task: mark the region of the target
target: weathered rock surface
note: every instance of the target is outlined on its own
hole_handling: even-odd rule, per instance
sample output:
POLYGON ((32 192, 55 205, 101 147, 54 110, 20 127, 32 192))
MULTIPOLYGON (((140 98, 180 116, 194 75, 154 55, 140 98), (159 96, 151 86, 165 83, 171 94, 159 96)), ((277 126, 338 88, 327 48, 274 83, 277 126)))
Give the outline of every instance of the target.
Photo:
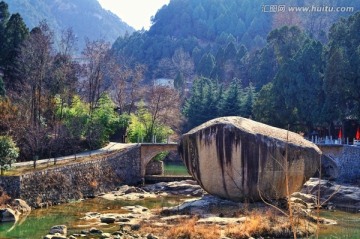
POLYGON ((12 204, 12 208, 16 209, 18 211, 23 214, 29 214, 31 212, 31 208, 27 203, 27 202, 21 199, 15 199, 12 204))
POLYGON ((162 182, 154 184, 147 185, 143 187, 144 190, 148 192, 165 195, 164 194, 176 195, 191 196, 193 196, 198 197, 203 195, 205 192, 197 182, 193 180, 184 180, 182 181, 166 182, 162 182))
POLYGON ((298 134, 239 117, 225 117, 212 120, 199 126, 182 136, 179 147, 179 152, 190 173, 206 191, 211 194, 236 201, 261 201, 260 193, 265 198, 280 198, 286 195, 285 177, 286 153, 288 157, 288 169, 290 193, 300 190, 304 183, 313 176, 319 167, 321 152, 318 147, 298 134))
POLYGON ((200 215, 217 214, 221 214, 225 215, 232 214, 244 206, 242 203, 240 203, 228 200, 222 199, 218 197, 210 195, 206 195, 201 198, 196 198, 187 200, 180 205, 163 209, 162 214, 165 215, 183 214, 188 215, 200 215))
POLYGON ((53 226, 50 230, 49 234, 55 235, 56 234, 60 234, 66 236, 67 234, 67 226, 65 225, 55 225, 57 226, 53 226))
POLYGON ((332 210, 335 209, 339 209, 356 212, 360 212, 360 188, 352 185, 338 184, 336 182, 332 182, 328 180, 320 180, 317 178, 311 178, 305 183, 301 193, 311 194, 317 197, 320 192, 320 203, 322 206, 332 210))
POLYGON ((140 188, 126 185, 119 187, 117 191, 115 191, 101 195, 100 197, 101 197, 108 200, 124 200, 131 201, 148 198, 154 198, 158 197, 155 194, 149 193, 140 188))
POLYGON ((110 200, 121 200, 134 201, 149 198, 156 198, 161 196, 174 195, 192 196, 197 197, 202 196, 205 192, 197 182, 193 180, 182 180, 184 181, 168 182, 162 182, 154 184, 147 185, 141 188, 126 185, 119 187, 117 191, 113 191, 109 193, 103 194, 99 196, 105 199, 110 200))
POLYGON ((42 239, 66 239, 67 237, 67 226, 65 225, 58 225, 51 227, 51 228, 48 235, 44 236, 44 238, 42 239))

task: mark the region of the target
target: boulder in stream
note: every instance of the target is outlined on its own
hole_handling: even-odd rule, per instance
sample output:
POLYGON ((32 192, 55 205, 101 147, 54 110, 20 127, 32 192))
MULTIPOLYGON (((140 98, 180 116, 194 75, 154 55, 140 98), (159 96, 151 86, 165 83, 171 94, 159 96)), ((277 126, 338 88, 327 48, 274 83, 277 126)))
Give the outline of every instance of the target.
POLYGON ((261 197, 274 199, 287 197, 286 173, 288 177, 289 194, 301 189, 304 183, 315 174, 319 167, 319 163, 322 153, 318 147, 298 134, 240 117, 222 117, 207 122, 193 129, 181 137, 179 148, 179 153, 189 172, 205 191, 211 194, 235 201, 260 201, 261 197))

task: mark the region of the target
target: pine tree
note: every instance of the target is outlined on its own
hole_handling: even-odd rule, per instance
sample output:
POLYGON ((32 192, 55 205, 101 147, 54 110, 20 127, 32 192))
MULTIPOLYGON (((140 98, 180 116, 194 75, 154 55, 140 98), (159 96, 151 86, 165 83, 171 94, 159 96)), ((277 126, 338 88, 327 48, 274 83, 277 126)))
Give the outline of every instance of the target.
POLYGON ((187 120, 187 128, 190 129, 205 122, 218 116, 218 106, 219 92, 216 86, 210 79, 206 78, 196 79, 191 92, 191 96, 186 100, 183 109, 183 113, 187 120))
POLYGON ((215 58, 211 53, 207 53, 209 54, 204 54, 198 65, 197 73, 201 76, 206 78, 210 78, 214 69, 216 65, 215 58))
POLYGON ((182 74, 182 73, 179 72, 174 80, 174 85, 175 89, 176 89, 181 92, 184 90, 184 86, 185 86, 184 82, 184 78, 182 74))
POLYGON ((256 96, 255 89, 252 85, 251 82, 250 85, 245 89, 245 93, 243 99, 242 98, 241 111, 241 116, 244 117, 248 118, 252 118, 253 106, 255 99, 256 101, 256 96))
POLYGON ((6 40, 5 45, 4 43, 3 56, 4 78, 6 82, 7 87, 10 89, 16 89, 15 81, 15 77, 16 78, 14 69, 16 68, 15 62, 19 52, 20 47, 29 34, 28 28, 26 26, 20 14, 16 13, 17 14, 12 14, 8 22, 5 29, 4 36, 6 40))
POLYGON ((236 79, 233 79, 228 89, 226 90, 224 98, 222 103, 221 104, 221 110, 218 115, 225 116, 240 116, 241 114, 241 99, 243 92, 242 92, 240 80, 236 79))
POLYGON ((0 67, 3 66, 4 59, 6 46, 6 36, 5 32, 6 26, 10 16, 10 14, 8 10, 8 5, 3 1, 1 1, 0 4, 0 67))

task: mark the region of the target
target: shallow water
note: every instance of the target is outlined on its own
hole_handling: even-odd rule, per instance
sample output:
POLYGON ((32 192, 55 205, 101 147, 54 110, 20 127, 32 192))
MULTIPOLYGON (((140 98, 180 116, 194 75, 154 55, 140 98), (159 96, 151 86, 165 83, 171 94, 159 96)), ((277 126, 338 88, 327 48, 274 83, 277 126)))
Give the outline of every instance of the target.
POLYGON ((189 174, 185 165, 181 162, 165 162, 164 165, 164 175, 189 175, 189 174))
MULTIPOLYGON (((41 209, 33 210, 30 214, 15 225, 12 223, 0 224, 0 239, 40 239, 47 234, 52 226, 64 224, 68 226, 68 235, 76 233, 80 233, 81 230, 90 228, 82 226, 87 222, 80 219, 88 212, 111 213, 122 213, 121 207, 125 206, 140 205, 151 209, 177 205, 180 204, 184 197, 167 197, 165 198, 150 199, 135 201, 111 201, 100 198, 91 199, 50 207, 46 209, 41 209)), ((321 226, 319 239, 360 239, 360 213, 355 214, 338 211, 333 212, 327 211, 322 211, 320 216, 330 219, 336 220, 339 224, 330 226, 321 226)), ((179 175, 188 174, 184 165, 176 163, 165 164, 165 170, 167 175, 179 175)), ((117 225, 99 227, 105 231, 114 231, 118 229, 117 225)))
MULTIPOLYGON (((0 224, 0 239, 39 239, 48 233, 50 228, 55 225, 64 224, 68 226, 68 234, 79 233, 84 229, 89 229, 89 227, 83 227, 82 224, 86 224, 86 222, 78 219, 84 217, 86 212, 98 212, 102 213, 111 212, 122 212, 121 206, 140 205, 150 208, 158 208, 180 204, 184 198, 176 197, 168 197, 166 198, 150 199, 135 201, 111 201, 100 198, 91 199, 83 201, 70 203, 51 207, 47 209, 41 209, 33 210, 29 216, 25 218, 15 225, 11 223, 5 224, 0 224)), ((360 239, 360 213, 355 214, 337 211, 337 212, 322 211, 320 216, 339 221, 337 226, 321 226, 319 239, 333 239, 337 238, 360 239)), ((111 226, 97 227, 106 231, 115 231, 119 227, 115 225, 109 225, 111 226)))
MULTIPOLYGON (((81 230, 86 229, 91 229, 88 227, 81 227, 81 223, 85 225, 86 221, 78 220, 86 215, 84 214, 88 212, 112 213, 116 212, 120 213, 124 210, 120 208, 124 206, 139 205, 149 208, 158 208, 180 204, 181 198, 168 197, 161 199, 150 199, 135 201, 111 201, 100 198, 90 199, 84 201, 74 202, 66 204, 50 207, 47 209, 40 209, 34 210, 25 218, 15 225, 11 223, 0 224, 0 239, 39 239, 46 235, 52 226, 65 224, 68 228, 68 235, 75 233, 80 233, 81 230)), ((119 228, 117 225, 116 228, 112 228, 112 232, 119 228)), ((111 228, 101 227, 106 230, 106 229, 111 230, 111 228)), ((115 227, 112 225, 108 227, 115 227)))
POLYGON ((328 211, 324 211, 320 213, 322 217, 332 219, 337 221, 338 223, 337 225, 327 226, 321 226, 320 230, 320 234, 319 238, 324 239, 340 239, 344 238, 349 239, 360 239, 360 213, 350 213, 339 211, 332 212, 328 211))

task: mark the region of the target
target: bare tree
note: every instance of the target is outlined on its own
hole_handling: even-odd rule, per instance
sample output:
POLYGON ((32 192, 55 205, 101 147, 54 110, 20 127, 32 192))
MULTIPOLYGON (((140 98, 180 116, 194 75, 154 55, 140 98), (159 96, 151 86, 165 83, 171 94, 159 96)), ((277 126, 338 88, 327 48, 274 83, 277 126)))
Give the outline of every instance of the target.
POLYGON ((110 66, 109 74, 111 81, 111 94, 113 98, 117 105, 119 114, 130 114, 134 110, 135 102, 139 101, 143 93, 143 88, 142 83, 145 70, 145 66, 139 64, 131 65, 130 60, 122 56, 117 56, 117 58, 112 58, 110 66))
POLYGON ((132 75, 129 86, 129 101, 128 114, 130 114, 134 108, 135 106, 135 102, 138 101, 143 93, 144 89, 141 85, 142 79, 143 81, 143 76, 145 69, 146 68, 142 65, 136 65, 134 70, 132 71, 132 75))
POLYGON ((121 65, 114 63, 112 69, 110 73, 112 86, 111 92, 113 98, 117 105, 119 114, 121 114, 125 113, 126 105, 128 99, 127 95, 128 91, 127 92, 128 84, 128 80, 130 77, 131 73, 131 69, 130 69, 126 66, 119 66, 121 65))
MULTIPOLYGON (((48 84, 50 70, 53 60, 54 53, 53 44, 53 33, 49 28, 45 21, 32 30, 29 36, 20 47, 18 56, 16 60, 16 70, 19 83, 16 89, 10 94, 17 105, 18 109, 21 114, 17 116, 16 135, 17 141, 23 146, 22 149, 31 148, 28 153, 27 157, 37 158, 42 151, 47 135, 42 134, 47 131, 52 117, 51 113, 54 107, 48 84), (37 136, 35 137, 30 137, 29 134, 37 136)), ((21 151, 24 155, 24 150, 21 151)))
POLYGON ((175 78, 176 74, 176 69, 173 64, 172 60, 169 58, 162 58, 158 63, 157 69, 154 76, 156 78, 162 77, 171 78, 175 78))
POLYGON ((195 73, 194 72, 194 64, 193 60, 188 52, 186 52, 181 48, 180 48, 176 50, 171 58, 164 58, 159 61, 158 66, 158 70, 156 73, 156 77, 168 77, 174 79, 179 75, 183 76, 185 80, 185 81, 189 81, 194 78, 193 77, 195 73))
POLYGON ((31 104, 27 107, 31 109, 29 117, 31 125, 39 127, 41 123, 44 110, 45 112, 44 102, 47 91, 45 83, 50 65, 53 59, 53 50, 52 46, 53 42, 53 34, 50 30, 46 22, 42 22, 39 27, 34 28, 31 32, 29 37, 23 44, 20 49, 19 57, 17 59, 18 76, 22 84, 18 86, 18 90, 23 96, 18 98, 26 99, 23 104, 31 104), (24 97, 24 94, 28 94, 28 97, 24 97))
POLYGON ((174 53, 171 60, 172 60, 172 62, 175 67, 177 73, 175 74, 182 74, 187 80, 192 78, 194 74, 194 64, 193 60, 188 52, 185 52, 182 48, 178 48, 174 53))
POLYGON ((174 131, 179 132, 179 126, 181 122, 181 114, 179 108, 180 100, 179 93, 174 89, 169 87, 163 86, 152 86, 147 93, 147 107, 151 115, 151 119, 149 131, 152 136, 154 133, 154 128, 157 123, 164 125, 170 126, 174 131))
POLYGON ((77 39, 74 33, 72 28, 68 28, 68 29, 62 31, 61 38, 59 44, 59 53, 63 55, 72 55, 77 49, 76 45, 77 41, 77 39))
POLYGON ((101 96, 101 94, 107 90, 109 86, 105 81, 105 77, 109 68, 109 64, 111 57, 109 53, 110 48, 110 44, 102 40, 91 41, 87 40, 86 42, 86 46, 82 53, 84 60, 84 87, 86 98, 90 106, 90 114, 94 110, 101 96))
POLYGON ((48 102, 53 102, 53 112, 49 112, 51 120, 52 136, 49 140, 50 140, 48 151, 49 151, 49 157, 53 151, 56 155, 65 142, 66 135, 62 132, 62 127, 64 115, 64 109, 66 105, 70 105, 76 92, 78 87, 78 80, 81 74, 81 68, 79 63, 73 59, 73 54, 76 47, 76 38, 72 30, 70 28, 62 32, 58 52, 55 56, 49 72, 50 72, 47 82, 47 87, 50 92, 48 102))

